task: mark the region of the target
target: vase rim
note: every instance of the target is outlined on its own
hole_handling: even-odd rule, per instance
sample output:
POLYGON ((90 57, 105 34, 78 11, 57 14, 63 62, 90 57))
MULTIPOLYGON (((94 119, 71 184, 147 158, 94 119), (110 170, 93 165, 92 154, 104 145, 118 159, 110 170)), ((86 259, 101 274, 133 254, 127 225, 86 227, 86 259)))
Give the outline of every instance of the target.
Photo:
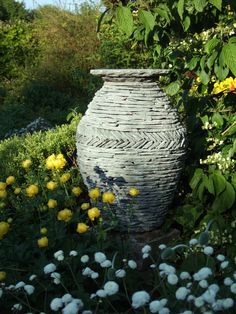
POLYGON ((153 77, 162 75, 166 75, 170 73, 170 70, 166 69, 93 69, 89 71, 92 75, 104 77, 112 77, 116 78, 123 77, 133 77, 138 78, 153 77))

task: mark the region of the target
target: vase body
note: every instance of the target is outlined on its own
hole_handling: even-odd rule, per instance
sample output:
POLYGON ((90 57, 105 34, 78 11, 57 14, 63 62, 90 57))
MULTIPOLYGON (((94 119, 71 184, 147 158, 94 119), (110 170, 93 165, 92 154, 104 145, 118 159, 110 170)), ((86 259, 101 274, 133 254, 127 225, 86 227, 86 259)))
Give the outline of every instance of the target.
POLYGON ((103 87, 96 93, 80 123, 77 130, 77 151, 79 168, 84 181, 89 189, 98 187, 103 191, 113 191, 117 196, 116 201, 112 207, 119 221, 119 229, 124 231, 141 232, 157 229, 163 222, 166 214, 175 194, 177 184, 183 165, 185 153, 186 131, 179 121, 177 111, 172 107, 168 98, 161 90, 155 81, 156 76, 168 74, 168 70, 129 70, 91 70, 92 74, 101 76, 104 81, 103 87), (130 212, 131 201, 128 192, 131 187, 137 188, 141 193, 134 199, 134 207, 130 212))

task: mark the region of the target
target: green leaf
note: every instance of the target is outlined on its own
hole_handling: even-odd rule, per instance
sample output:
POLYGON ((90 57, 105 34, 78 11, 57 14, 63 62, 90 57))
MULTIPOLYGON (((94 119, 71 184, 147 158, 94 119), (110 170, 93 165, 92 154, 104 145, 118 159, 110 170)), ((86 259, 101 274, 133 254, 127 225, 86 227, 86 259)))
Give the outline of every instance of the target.
POLYGON ((207 231, 205 231, 201 233, 199 237, 198 242, 202 245, 206 245, 209 241, 209 237, 210 239, 209 234, 209 232, 207 231))
POLYGON ((207 65, 209 69, 211 69, 218 54, 218 52, 214 51, 210 56, 207 61, 207 65))
POLYGON ((214 71, 217 77, 220 81, 223 81, 227 76, 229 72, 229 68, 227 67, 225 67, 218 65, 216 62, 214 66, 214 71))
POLYGON ((231 180, 232 184, 236 190, 236 172, 234 175, 233 173, 231 180))
POLYGON ((202 181, 199 186, 197 190, 197 194, 200 201, 203 201, 203 195, 205 188, 205 183, 202 181))
POLYGON ((227 44, 223 46, 222 51, 223 56, 225 64, 226 64, 234 75, 235 77, 236 75, 236 44, 227 44))
POLYGON ((205 0, 195 0, 193 1, 194 3, 195 9, 199 12, 203 12, 204 9, 207 4, 207 1, 205 0))
POLYGON ((132 35, 133 31, 133 17, 131 12, 129 8, 128 7, 120 6, 119 6, 116 11, 116 20, 120 29, 129 37, 132 35))
POLYGON ((155 25, 155 18, 152 14, 151 12, 143 10, 139 10, 138 12, 138 16, 140 21, 144 26, 145 28, 149 30, 153 30, 155 25))
POLYGON ((209 0, 209 2, 213 5, 219 10, 221 11, 222 7, 222 0, 209 0))
POLYGON ((215 193, 213 181, 211 176, 207 177, 209 176, 205 175, 204 174, 203 181, 206 188, 210 194, 215 195, 215 193))
POLYGON ((232 207, 235 201, 235 191, 232 185, 228 182, 226 182, 226 187, 224 191, 219 195, 219 197, 225 210, 226 210, 232 207))
POLYGON ((178 93, 179 90, 181 86, 179 82, 180 81, 176 81, 171 83, 166 87, 166 89, 165 90, 168 95, 172 96, 178 93))
POLYGON ((216 195, 218 195, 223 192, 226 187, 226 180, 224 176, 222 174, 218 173, 214 172, 216 173, 213 173, 212 177, 214 185, 216 195))
POLYGON ((188 65, 187 65, 189 70, 192 70, 196 68, 194 67, 196 67, 199 60, 199 57, 194 57, 189 61, 188 65))
POLYGON ((168 12, 168 11, 163 8, 163 9, 159 7, 158 6, 155 10, 158 14, 159 15, 163 18, 168 22, 170 22, 170 18, 168 12))
POLYGON ((199 75, 202 83, 205 85, 207 85, 209 83, 210 79, 209 75, 204 71, 206 70, 202 70, 199 75))
POLYGON ((194 190, 197 186, 202 178, 204 174, 202 169, 198 168, 195 171, 193 176, 189 184, 190 184, 190 187, 194 190))
POLYGON ((161 257, 164 261, 164 259, 168 259, 172 258, 175 254, 175 252, 172 248, 168 247, 161 253, 161 257))
POLYGON ((230 38, 228 42, 230 44, 236 44, 236 36, 234 36, 230 38))
POLYGON ((179 15, 182 21, 183 18, 184 6, 184 0, 179 0, 177 6, 177 10, 179 15))
POLYGON ((224 120, 221 114, 217 112, 213 114, 211 119, 214 124, 214 121, 217 125, 219 127, 223 126, 224 122, 224 120))
POLYGON ((191 20, 189 16, 186 16, 183 22, 183 28, 185 32, 189 29, 191 22, 191 20))
POLYGON ((215 49, 220 42, 221 41, 217 38, 213 38, 211 39, 206 43, 204 49, 205 47, 205 51, 209 54, 215 49))

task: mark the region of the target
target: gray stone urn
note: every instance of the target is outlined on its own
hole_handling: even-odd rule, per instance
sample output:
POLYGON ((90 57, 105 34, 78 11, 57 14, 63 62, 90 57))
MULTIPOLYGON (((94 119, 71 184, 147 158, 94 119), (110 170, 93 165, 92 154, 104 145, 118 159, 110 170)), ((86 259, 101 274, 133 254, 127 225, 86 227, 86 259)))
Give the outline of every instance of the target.
POLYGON ((111 206, 119 222, 119 231, 142 232, 154 230, 161 226, 175 193, 177 184, 183 165, 186 149, 186 130, 180 123, 177 112, 171 105, 169 100, 154 80, 159 76, 168 74, 169 70, 147 69, 124 69, 114 70, 102 69, 100 70, 91 70, 91 74, 102 77, 104 84, 90 103, 86 112, 78 126, 77 133, 77 151, 79 168, 84 181, 88 188, 98 187, 103 191, 113 191, 117 196, 115 204, 111 206), (135 187, 140 190, 140 194, 131 200, 128 192, 131 187, 135 187))

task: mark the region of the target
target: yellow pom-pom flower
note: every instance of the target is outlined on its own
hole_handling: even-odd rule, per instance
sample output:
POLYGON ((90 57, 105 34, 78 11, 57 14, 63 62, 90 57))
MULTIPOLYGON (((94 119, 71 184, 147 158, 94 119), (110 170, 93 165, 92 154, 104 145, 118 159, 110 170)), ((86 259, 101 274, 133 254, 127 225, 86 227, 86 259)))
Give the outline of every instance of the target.
POLYGON ((58 212, 57 218, 58 220, 67 222, 71 219, 73 214, 72 211, 66 208, 67 209, 64 209, 58 212))
POLYGON ((88 231, 89 227, 89 226, 84 223, 79 223, 78 222, 76 231, 79 233, 84 233, 88 231))
POLYGON ((94 221, 96 217, 97 218, 99 217, 101 212, 100 211, 97 207, 94 207, 88 210, 88 216, 90 220, 94 221))
POLYGON ((57 201, 53 199, 49 199, 47 204, 49 208, 55 208, 57 205, 57 201))
POLYGON ((38 194, 39 190, 38 186, 34 184, 30 185, 27 189, 26 187, 26 193, 28 197, 33 197, 38 194))
POLYGON ((130 188, 129 193, 130 196, 134 197, 140 194, 140 191, 136 188, 130 188))
POLYGON ((115 195, 111 192, 104 192, 102 196, 102 201, 105 203, 113 204, 115 201, 115 195))
POLYGON ((53 154, 49 156, 46 160, 46 168, 49 169, 62 169, 66 164, 66 160, 63 155, 64 154, 59 154, 57 155, 53 154))
POLYGON ((62 183, 66 183, 71 177, 70 173, 64 173, 60 178, 60 182, 62 183))
POLYGON ((4 182, 0 182, 0 190, 5 190, 7 186, 8 185, 4 182))
POLYGON ((47 234, 47 228, 46 227, 43 227, 40 229, 40 233, 43 235, 47 234))
POLYGON ((82 193, 82 189, 79 187, 75 187, 72 189, 72 193, 77 196, 78 196, 82 193))
POLYGON ((53 181, 49 181, 46 185, 47 189, 51 190, 55 190, 57 187, 57 183, 53 181))
POLYGON ((19 193, 20 195, 21 190, 22 189, 18 187, 14 189, 14 194, 18 195, 19 193))
POLYGON ((6 272, 4 271, 0 271, 0 281, 4 281, 6 277, 6 272))
POLYGON ((15 177, 13 176, 9 176, 8 178, 7 176, 6 183, 8 185, 12 185, 15 181, 15 177))
POLYGON ((84 210, 86 210, 90 208, 90 203, 82 203, 81 205, 81 209, 84 210))
POLYGON ((0 190, 0 198, 6 198, 7 196, 7 191, 5 190, 0 190))
POLYGON ((89 192, 89 197, 93 200, 95 200, 99 198, 100 194, 100 189, 98 188, 93 188, 95 189, 91 189, 89 192))
POLYGON ((22 166, 24 169, 28 169, 32 164, 32 161, 29 159, 27 159, 22 162, 22 166))
POLYGON ((8 233, 10 225, 8 225, 10 224, 4 221, 1 221, 0 224, 0 239, 2 239, 4 235, 6 235, 8 233))
POLYGON ((49 242, 47 237, 45 236, 43 237, 42 237, 37 241, 38 245, 40 248, 47 247, 49 242))

